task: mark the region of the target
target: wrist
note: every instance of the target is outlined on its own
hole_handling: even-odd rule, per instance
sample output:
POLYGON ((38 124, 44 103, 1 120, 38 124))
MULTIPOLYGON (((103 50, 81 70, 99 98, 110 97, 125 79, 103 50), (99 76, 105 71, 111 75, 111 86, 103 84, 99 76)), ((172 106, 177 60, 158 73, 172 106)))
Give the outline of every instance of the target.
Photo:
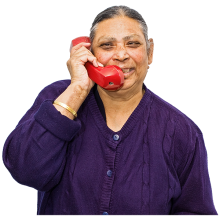
MULTIPOLYGON (((72 109, 77 113, 78 110, 84 101, 90 91, 91 90, 87 88, 78 83, 71 83, 67 88, 55 101, 63 103, 68 106, 72 109)), ((54 105, 59 112, 60 110, 60 113, 66 116, 71 119, 74 119, 72 113, 68 112, 68 110, 62 107, 55 104, 54 105)))
POLYGON ((93 85, 92 84, 94 83, 91 83, 91 80, 85 81, 87 80, 77 80, 71 79, 71 82, 70 87, 76 88, 77 89, 81 91, 87 91, 88 94, 91 89, 93 85))
POLYGON ((54 103, 53 102, 54 107, 63 115, 67 117, 72 120, 75 119, 75 116, 70 112, 66 109, 54 103))
POLYGON ((79 98, 77 99, 82 99, 84 101, 87 96, 89 93, 91 89, 90 87, 85 85, 78 82, 74 82, 72 83, 66 88, 70 91, 72 98, 75 97, 79 98))

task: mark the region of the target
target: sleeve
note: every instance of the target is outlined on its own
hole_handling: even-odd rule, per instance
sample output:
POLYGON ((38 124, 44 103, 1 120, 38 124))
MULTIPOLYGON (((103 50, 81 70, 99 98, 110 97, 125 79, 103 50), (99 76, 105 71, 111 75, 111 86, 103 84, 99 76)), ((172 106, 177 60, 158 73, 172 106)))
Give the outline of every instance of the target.
POLYGON ((14 179, 21 184, 29 186, 41 191, 47 191, 54 187, 59 181, 63 172, 66 160, 66 155, 68 144, 74 137, 80 129, 81 125, 80 121, 78 119, 72 120, 62 115, 57 111, 53 105, 53 100, 61 94, 65 90, 66 86, 59 87, 60 83, 56 82, 42 90, 36 99, 32 107, 27 112, 14 130, 9 136, 6 141, 3 150, 3 161, 6 167, 9 171, 14 179))
POLYGON ((211 185, 208 170, 207 157, 207 153, 204 142, 202 133, 198 132, 199 128, 192 126, 187 126, 187 129, 180 128, 177 134, 178 137, 174 140, 175 146, 175 160, 174 162, 181 187, 181 193, 179 197, 174 199, 172 207, 171 214, 178 215, 216 215, 217 213, 215 209, 213 201, 211 185))

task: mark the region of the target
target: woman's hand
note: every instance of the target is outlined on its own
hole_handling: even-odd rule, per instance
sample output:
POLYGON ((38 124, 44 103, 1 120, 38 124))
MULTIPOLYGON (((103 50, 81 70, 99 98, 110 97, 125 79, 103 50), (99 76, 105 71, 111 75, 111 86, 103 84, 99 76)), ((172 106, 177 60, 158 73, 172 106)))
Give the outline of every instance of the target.
MULTIPOLYGON (((90 43, 84 43, 84 42, 78 44, 71 49, 70 58, 67 62, 67 66, 71 76, 71 83, 63 93, 58 97, 57 97, 56 101, 61 102, 67 105, 72 108, 76 113, 84 101, 91 89, 94 85, 95 84, 88 76, 87 70, 86 70, 85 66, 84 66, 86 62, 91 62, 95 67, 102 66, 104 66, 98 62, 96 57, 86 48, 90 48, 90 43)), ((71 119, 75 118, 72 113, 69 112, 69 111, 62 107, 54 103, 54 107, 62 114, 71 119)))
POLYGON ((77 84, 81 86, 84 90, 90 91, 90 89, 94 86, 94 82, 88 77, 88 73, 84 65, 85 65, 86 62, 91 62, 95 67, 102 66, 104 66, 98 62, 96 57, 86 48, 90 48, 90 43, 88 43, 82 42, 73 47, 72 48, 70 54, 70 58, 67 62, 67 66, 71 76, 71 84, 77 84))

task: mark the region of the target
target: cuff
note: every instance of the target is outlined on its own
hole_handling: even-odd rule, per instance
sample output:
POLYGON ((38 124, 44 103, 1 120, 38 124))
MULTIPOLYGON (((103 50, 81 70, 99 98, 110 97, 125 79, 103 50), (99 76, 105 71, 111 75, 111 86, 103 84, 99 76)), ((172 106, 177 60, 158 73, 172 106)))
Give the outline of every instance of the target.
POLYGON ((45 100, 41 105, 39 109, 34 116, 35 120, 42 126, 54 135, 59 138, 65 141, 71 141, 73 137, 77 134, 81 127, 81 123, 79 119, 75 118, 77 119, 72 120, 65 116, 60 113, 53 105, 53 100, 45 100))

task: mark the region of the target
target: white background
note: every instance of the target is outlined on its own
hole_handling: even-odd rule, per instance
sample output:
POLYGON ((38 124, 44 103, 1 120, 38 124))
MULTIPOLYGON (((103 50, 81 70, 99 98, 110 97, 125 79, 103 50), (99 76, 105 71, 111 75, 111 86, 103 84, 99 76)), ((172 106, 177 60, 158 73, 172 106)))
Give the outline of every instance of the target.
MULTIPOLYGON (((79 36, 89 35, 89 30, 96 15, 107 7, 115 5, 126 5, 138 11, 144 17, 149 29, 149 37, 153 38, 155 45, 153 62, 150 67, 145 83, 149 89, 179 109, 194 121, 202 130, 208 154, 208 164, 213 193, 214 201, 217 211, 220 212, 220 180, 219 176, 220 160, 219 150, 220 146, 220 101, 219 97, 220 93, 219 80, 220 69, 219 65, 220 39, 220 17, 218 0, 189 0, 156 0, 146 1, 134 0, 88 1, 64 0, 60 1, 42 0, 34 1, 28 0, 7 0, 0 3, 0 79, 1 127, 0 144, 2 148, 7 137, 17 124, 20 119, 31 106, 38 93, 47 85, 55 81, 70 78, 66 65, 69 55, 69 46, 72 39, 79 36)), ((1 161, 0 166, 1 178, 0 197, 1 207, 0 216, 28 219, 36 217, 37 205, 37 190, 18 184, 11 176, 1 161)))

